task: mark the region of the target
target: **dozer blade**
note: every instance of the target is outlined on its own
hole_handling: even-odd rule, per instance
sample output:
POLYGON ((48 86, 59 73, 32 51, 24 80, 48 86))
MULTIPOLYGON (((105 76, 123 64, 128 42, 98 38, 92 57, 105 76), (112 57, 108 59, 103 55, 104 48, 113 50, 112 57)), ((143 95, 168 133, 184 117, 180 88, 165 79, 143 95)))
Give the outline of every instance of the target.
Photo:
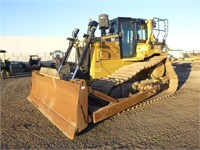
POLYGON ((45 74, 44 71, 49 72, 56 72, 52 69, 43 69, 43 73, 41 71, 41 74, 37 72, 32 72, 31 91, 30 95, 28 96, 28 100, 35 105, 36 108, 38 109, 70 139, 74 139, 75 134, 81 131, 87 127, 88 123, 88 88, 84 80, 79 80, 67 81, 61 80, 56 76, 51 76, 51 73, 48 75, 45 74))

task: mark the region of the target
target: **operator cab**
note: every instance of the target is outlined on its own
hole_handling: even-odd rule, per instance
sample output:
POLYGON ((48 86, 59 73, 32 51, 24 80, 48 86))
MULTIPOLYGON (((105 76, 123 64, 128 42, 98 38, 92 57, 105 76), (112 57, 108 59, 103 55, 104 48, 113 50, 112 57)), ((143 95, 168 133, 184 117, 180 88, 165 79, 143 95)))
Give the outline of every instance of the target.
MULTIPOLYGON (((120 45, 121 52, 121 58, 130 58, 135 56, 136 54, 137 43, 146 43, 147 37, 147 25, 146 20, 142 19, 138 19, 127 17, 119 17, 109 21, 109 31, 108 35, 119 35, 119 37, 114 39, 116 40, 114 41, 119 41, 120 45)), ((100 29, 102 30, 101 23, 100 25, 100 29)), ((102 34, 102 36, 105 36, 105 34, 102 34)), ((104 18, 107 19, 109 18, 104 18)))

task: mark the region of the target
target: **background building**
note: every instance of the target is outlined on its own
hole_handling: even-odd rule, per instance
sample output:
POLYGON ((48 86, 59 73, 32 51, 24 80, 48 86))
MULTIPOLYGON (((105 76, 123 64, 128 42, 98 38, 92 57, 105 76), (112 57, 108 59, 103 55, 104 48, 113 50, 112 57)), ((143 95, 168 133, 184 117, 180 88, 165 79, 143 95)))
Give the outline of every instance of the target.
MULTIPOLYGON (((1 36, 0 39, 0 49, 6 50, 7 52, 6 56, 8 57, 10 61, 28 61, 30 55, 36 54, 40 56, 42 61, 46 61, 51 60, 50 52, 52 52, 55 50, 60 50, 64 52, 65 52, 68 46, 68 42, 66 39, 66 37, 60 37, 36 36, 1 36)), ((74 56, 75 51, 73 50, 69 59, 71 61, 75 61, 75 54, 74 56)))

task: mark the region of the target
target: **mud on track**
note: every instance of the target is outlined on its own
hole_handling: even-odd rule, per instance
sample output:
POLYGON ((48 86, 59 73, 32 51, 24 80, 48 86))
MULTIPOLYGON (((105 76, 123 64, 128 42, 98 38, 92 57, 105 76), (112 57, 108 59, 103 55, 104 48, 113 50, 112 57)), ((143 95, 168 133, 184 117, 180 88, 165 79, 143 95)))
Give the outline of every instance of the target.
POLYGON ((31 77, 12 78, 4 80, 1 80, 1 102, 1 149, 39 149, 43 148, 56 149, 71 149, 100 148, 111 149, 118 148, 136 148, 143 149, 147 148, 154 149, 176 149, 180 148, 191 149, 200 149, 200 62, 176 62, 174 65, 179 78, 179 89, 175 95, 138 108, 133 110, 122 113, 114 116, 97 124, 92 124, 85 130, 76 137, 73 142, 66 137, 27 100, 27 97, 29 93, 31 77))

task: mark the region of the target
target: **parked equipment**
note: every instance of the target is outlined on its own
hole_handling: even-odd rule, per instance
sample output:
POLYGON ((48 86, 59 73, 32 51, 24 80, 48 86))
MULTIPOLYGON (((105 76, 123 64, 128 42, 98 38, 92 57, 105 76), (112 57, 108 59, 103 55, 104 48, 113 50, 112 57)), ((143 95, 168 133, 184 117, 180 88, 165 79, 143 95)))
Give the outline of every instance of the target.
POLYGON ((193 51, 195 50, 188 52, 190 53, 186 52, 181 54, 179 60, 192 61, 196 61, 200 60, 200 51, 193 51))
MULTIPOLYGON (((60 50, 56 50, 52 52, 49 54, 53 57, 52 58, 51 68, 59 69, 60 66, 63 61, 62 61, 64 57, 64 55, 65 53, 60 50)), ((62 72, 59 73, 63 74, 70 73, 70 69, 72 71, 75 65, 76 65, 75 62, 64 62, 62 66, 63 66, 62 72)))
POLYGON ((8 77, 12 75, 12 66, 9 60, 8 59, 7 60, 5 55, 6 51, 4 50, 0 50, 0 54, 3 54, 3 58, 1 55, 0 62, 0 78, 2 79, 6 79, 4 78, 8 77))
POLYGON ((69 46, 66 52, 63 60, 58 70, 49 68, 41 68, 40 72, 34 71, 32 74, 32 85, 30 94, 27 99, 34 104, 38 109, 70 139, 74 139, 74 136, 86 128, 90 122, 96 123, 127 109, 157 94, 168 95, 172 94, 177 90, 178 82, 177 76, 168 57, 168 48, 166 44, 166 39, 168 32, 168 20, 156 18, 150 19, 141 19, 124 17, 120 17, 110 20, 106 14, 99 15, 99 24, 95 21, 90 21, 88 25, 88 30, 84 37, 83 43, 77 37, 78 29, 73 30, 72 38, 68 38, 69 42, 69 46), (75 47, 80 53, 74 72, 69 74, 59 74, 64 63, 69 57, 72 47, 75 47), (95 32, 98 25, 101 32, 101 37, 95 37, 95 32))
POLYGON ((30 55, 29 62, 26 68, 25 67, 25 71, 40 70, 41 66, 41 58, 37 55, 30 55))
POLYGON ((51 66, 52 68, 56 68, 56 67, 58 64, 59 66, 62 61, 64 54, 65 53, 60 50, 55 50, 49 54, 52 56, 52 62, 51 66))

